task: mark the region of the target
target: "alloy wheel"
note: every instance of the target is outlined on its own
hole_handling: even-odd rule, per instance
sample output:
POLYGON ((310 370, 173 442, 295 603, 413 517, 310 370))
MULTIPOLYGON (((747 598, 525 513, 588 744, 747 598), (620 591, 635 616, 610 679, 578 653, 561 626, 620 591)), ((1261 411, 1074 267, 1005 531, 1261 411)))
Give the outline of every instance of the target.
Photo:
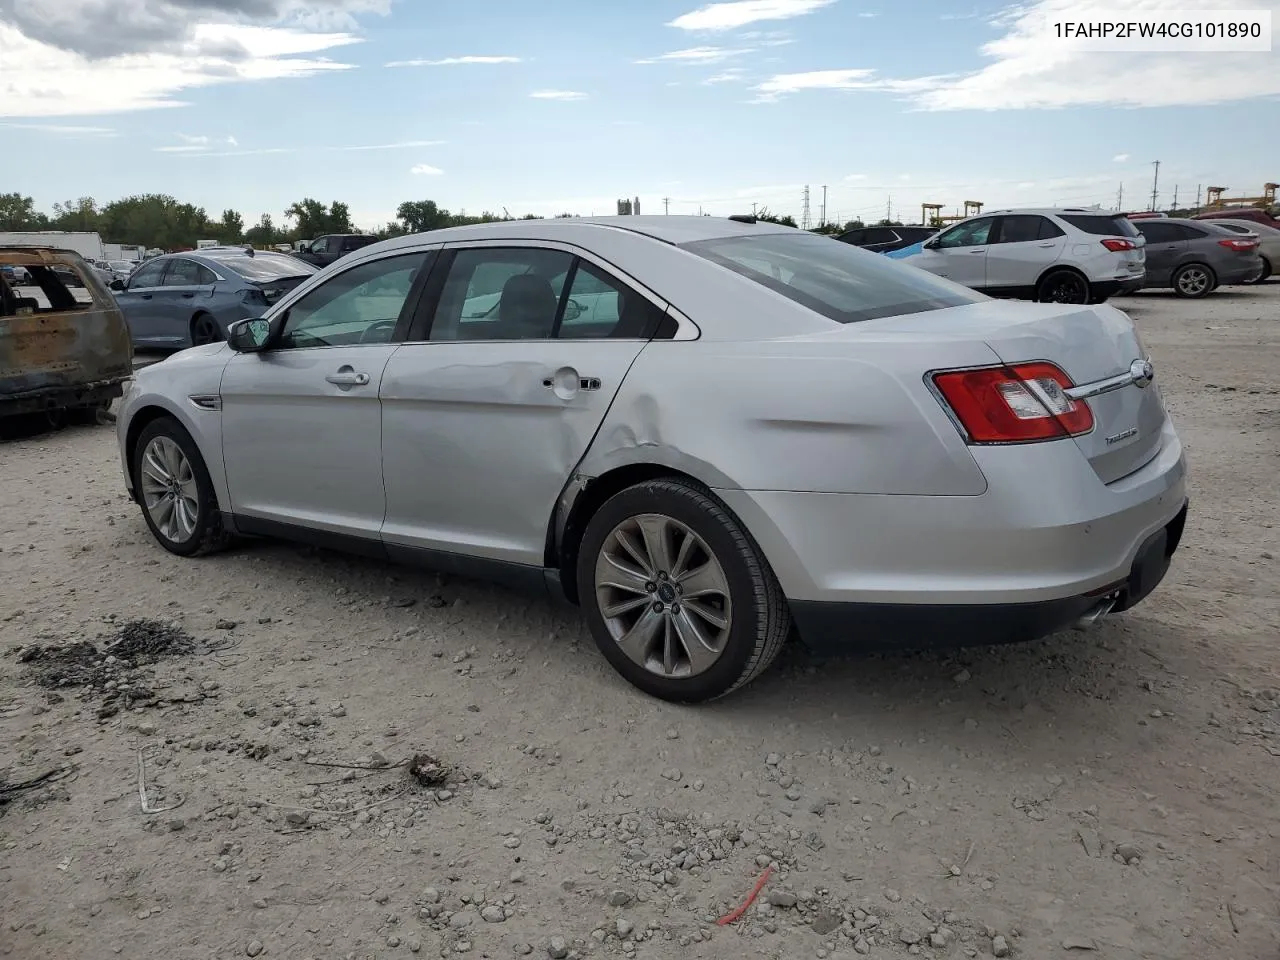
POLYGON ((1208 274, 1203 268, 1195 267, 1190 267, 1180 273, 1177 280, 1179 292, 1189 296, 1196 296, 1205 292, 1211 283, 1208 274))
POLYGON ((189 541, 196 531, 199 512, 199 493, 192 465, 178 444, 169 437, 161 435, 153 438, 145 449, 141 460, 140 483, 144 507, 158 531, 170 541, 179 544, 189 541))
POLYGON ((1088 300, 1088 290, 1086 282, 1080 277, 1071 273, 1064 273, 1051 279, 1051 283, 1047 284, 1044 298, 1045 302, 1069 304, 1085 304, 1088 300))
POLYGON ((599 610, 612 639, 630 660, 652 673, 665 678, 688 678, 711 669, 724 651, 733 621, 729 583, 723 568, 703 539, 683 523, 662 514, 649 513, 633 516, 618 524, 607 536, 598 555, 593 577, 599 610))

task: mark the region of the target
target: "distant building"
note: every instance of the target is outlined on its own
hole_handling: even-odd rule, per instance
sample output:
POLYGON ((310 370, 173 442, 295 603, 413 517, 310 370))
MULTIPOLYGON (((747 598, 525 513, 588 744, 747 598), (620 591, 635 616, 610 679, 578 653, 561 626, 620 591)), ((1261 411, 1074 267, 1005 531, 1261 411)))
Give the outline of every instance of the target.
POLYGON ((630 199, 621 199, 617 201, 617 214, 620 216, 640 215, 640 200, 637 196, 634 200, 630 199))

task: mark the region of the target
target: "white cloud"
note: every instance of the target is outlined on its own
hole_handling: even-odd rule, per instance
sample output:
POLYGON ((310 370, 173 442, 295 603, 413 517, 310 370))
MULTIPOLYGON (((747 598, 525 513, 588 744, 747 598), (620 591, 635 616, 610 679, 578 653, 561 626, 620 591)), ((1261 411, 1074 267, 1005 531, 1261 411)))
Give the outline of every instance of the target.
POLYGON ((1127 153, 1121 153, 1114 156, 1113 159, 1114 162, 1122 163, 1128 161, 1131 156, 1127 153))
POLYGON ((389 68, 404 67, 467 65, 488 65, 522 63, 521 58, 513 56, 461 56, 433 60, 429 59, 420 59, 388 62, 384 65, 389 68))
POLYGON ((575 101, 582 100, 587 98, 587 94, 582 92, 576 91, 560 90, 551 89, 535 91, 529 94, 531 98, 543 100, 564 101, 575 101))
POLYGON ((220 24, 200 24, 193 28, 192 38, 184 51, 133 53, 94 59, 27 38, 13 27, 0 22, 0 105, 0 116, 42 117, 99 115, 182 105, 175 95, 185 90, 229 82, 294 78, 350 68, 315 54, 359 42, 359 37, 345 33, 310 33, 292 29, 220 24))
POLYGON ((356 151, 390 150, 410 148, 441 146, 447 141, 437 140, 408 140, 390 143, 336 147, 326 148, 331 150, 356 151))
POLYGON ((735 82, 742 82, 744 79, 744 73, 741 69, 733 68, 714 75, 710 76, 703 80, 703 84, 710 85, 735 82))
MULTIPOLYGON (((1079 0, 1040 0, 1006 9, 991 22, 1004 34, 980 49, 993 62, 973 73, 957 78, 941 78, 912 97, 921 108, 934 111, 963 110, 1042 109, 1087 105, 1142 107, 1215 104, 1280 94, 1280 73, 1273 53, 1082 53, 1052 34, 1052 22, 1072 19, 1079 11, 1079 0)), ((1124 21, 1126 13, 1166 11, 1166 0, 1113 0, 1106 12, 1109 19, 1124 21)), ((1272 11, 1272 31, 1280 31, 1280 0, 1261 0, 1251 6, 1272 11)), ((1234 0, 1203 0, 1198 5, 1205 9, 1234 8, 1234 0)))
POLYGON ((867 174, 851 174, 844 177, 844 180, 848 182, 860 181, 868 179, 867 174))
POLYGON ((71 137, 115 137, 119 135, 114 129, 108 127, 37 123, 22 123, 0 122, 0 126, 9 128, 43 132, 71 137))
POLYGON ((878 13, 870 12, 861 12, 856 15, 860 18, 869 19, 878 17, 880 15, 878 13))
MULTIPOLYGON (((207 143, 190 142, 184 144, 157 148, 158 152, 184 154, 220 158, 283 154, 299 152, 297 147, 274 147, 213 151, 207 143)), ((381 151, 438 146, 447 142, 440 140, 408 140, 399 142, 362 145, 338 145, 306 148, 308 153, 322 153, 364 151, 381 151)), ((234 147, 238 147, 238 141, 233 137, 228 137, 222 142, 234 147)), ((208 141, 208 138, 193 137, 187 139, 197 141, 208 141)))
POLYGON ((436 167, 426 164, 417 164, 410 169, 410 173, 416 175, 442 175, 443 171, 436 167))
POLYGON ((710 46, 697 47, 673 51, 655 57, 634 61, 638 64, 652 64, 662 62, 675 62, 699 65, 705 65, 717 63, 752 52, 749 48, 734 49, 710 46))
POLYGON ((832 4, 836 0, 733 0, 733 2, 712 3, 678 17, 666 25, 687 30, 700 30, 717 31, 735 29, 757 22, 789 19, 805 15, 832 4))

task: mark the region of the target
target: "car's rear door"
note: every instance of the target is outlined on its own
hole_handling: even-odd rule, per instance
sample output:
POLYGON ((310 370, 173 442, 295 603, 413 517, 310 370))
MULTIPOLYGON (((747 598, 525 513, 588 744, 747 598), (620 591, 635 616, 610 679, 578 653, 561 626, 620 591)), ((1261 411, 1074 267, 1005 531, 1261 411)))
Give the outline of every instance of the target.
POLYGON ((1188 247, 1185 233, 1180 225, 1155 219, 1134 221, 1134 226, 1146 238, 1145 253, 1146 284, 1150 286, 1167 286, 1171 281, 1172 272, 1182 259, 1188 247))
POLYGON ((1032 295, 1041 274, 1062 255, 1067 243, 1066 232, 1042 215, 1017 214, 1000 216, 994 226, 986 257, 986 289, 990 292, 1006 291, 1015 295, 1032 295))
POLYGON ((648 341, 670 322, 665 303, 590 255, 568 245, 546 242, 495 241, 449 244, 432 274, 420 318, 388 364, 382 382, 383 485, 387 496, 383 540, 391 555, 451 554, 538 569, 544 561, 548 524, 559 496, 590 444, 630 366, 648 341), (565 305, 575 300, 586 309, 566 322, 565 305), (613 304, 603 304, 605 287, 613 291, 613 304))

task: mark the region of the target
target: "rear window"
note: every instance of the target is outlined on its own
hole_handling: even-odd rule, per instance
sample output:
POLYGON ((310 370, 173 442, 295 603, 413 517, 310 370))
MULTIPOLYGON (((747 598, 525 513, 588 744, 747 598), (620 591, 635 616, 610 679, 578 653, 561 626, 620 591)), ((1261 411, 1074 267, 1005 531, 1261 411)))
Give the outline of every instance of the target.
POLYGON ((290 256, 266 254, 258 254, 253 257, 239 256, 223 258, 209 257, 247 280, 258 282, 309 275, 318 272, 316 267, 302 260, 290 256))
POLYGON ((0 317, 89 309, 93 306, 93 299, 82 278, 71 267, 62 265, 52 266, 30 264, 23 267, 25 274, 20 281, 0 277, 0 317))
POLYGON ((1138 237, 1139 233, 1133 224, 1127 217, 1121 216, 1066 214, 1058 214, 1060 219, 1088 234, 1100 236, 1111 236, 1138 237))
POLYGON ((988 297, 898 261, 817 235, 799 232, 705 240, 685 244, 681 247, 752 280, 836 322, 848 323, 923 312, 984 301, 988 297))

